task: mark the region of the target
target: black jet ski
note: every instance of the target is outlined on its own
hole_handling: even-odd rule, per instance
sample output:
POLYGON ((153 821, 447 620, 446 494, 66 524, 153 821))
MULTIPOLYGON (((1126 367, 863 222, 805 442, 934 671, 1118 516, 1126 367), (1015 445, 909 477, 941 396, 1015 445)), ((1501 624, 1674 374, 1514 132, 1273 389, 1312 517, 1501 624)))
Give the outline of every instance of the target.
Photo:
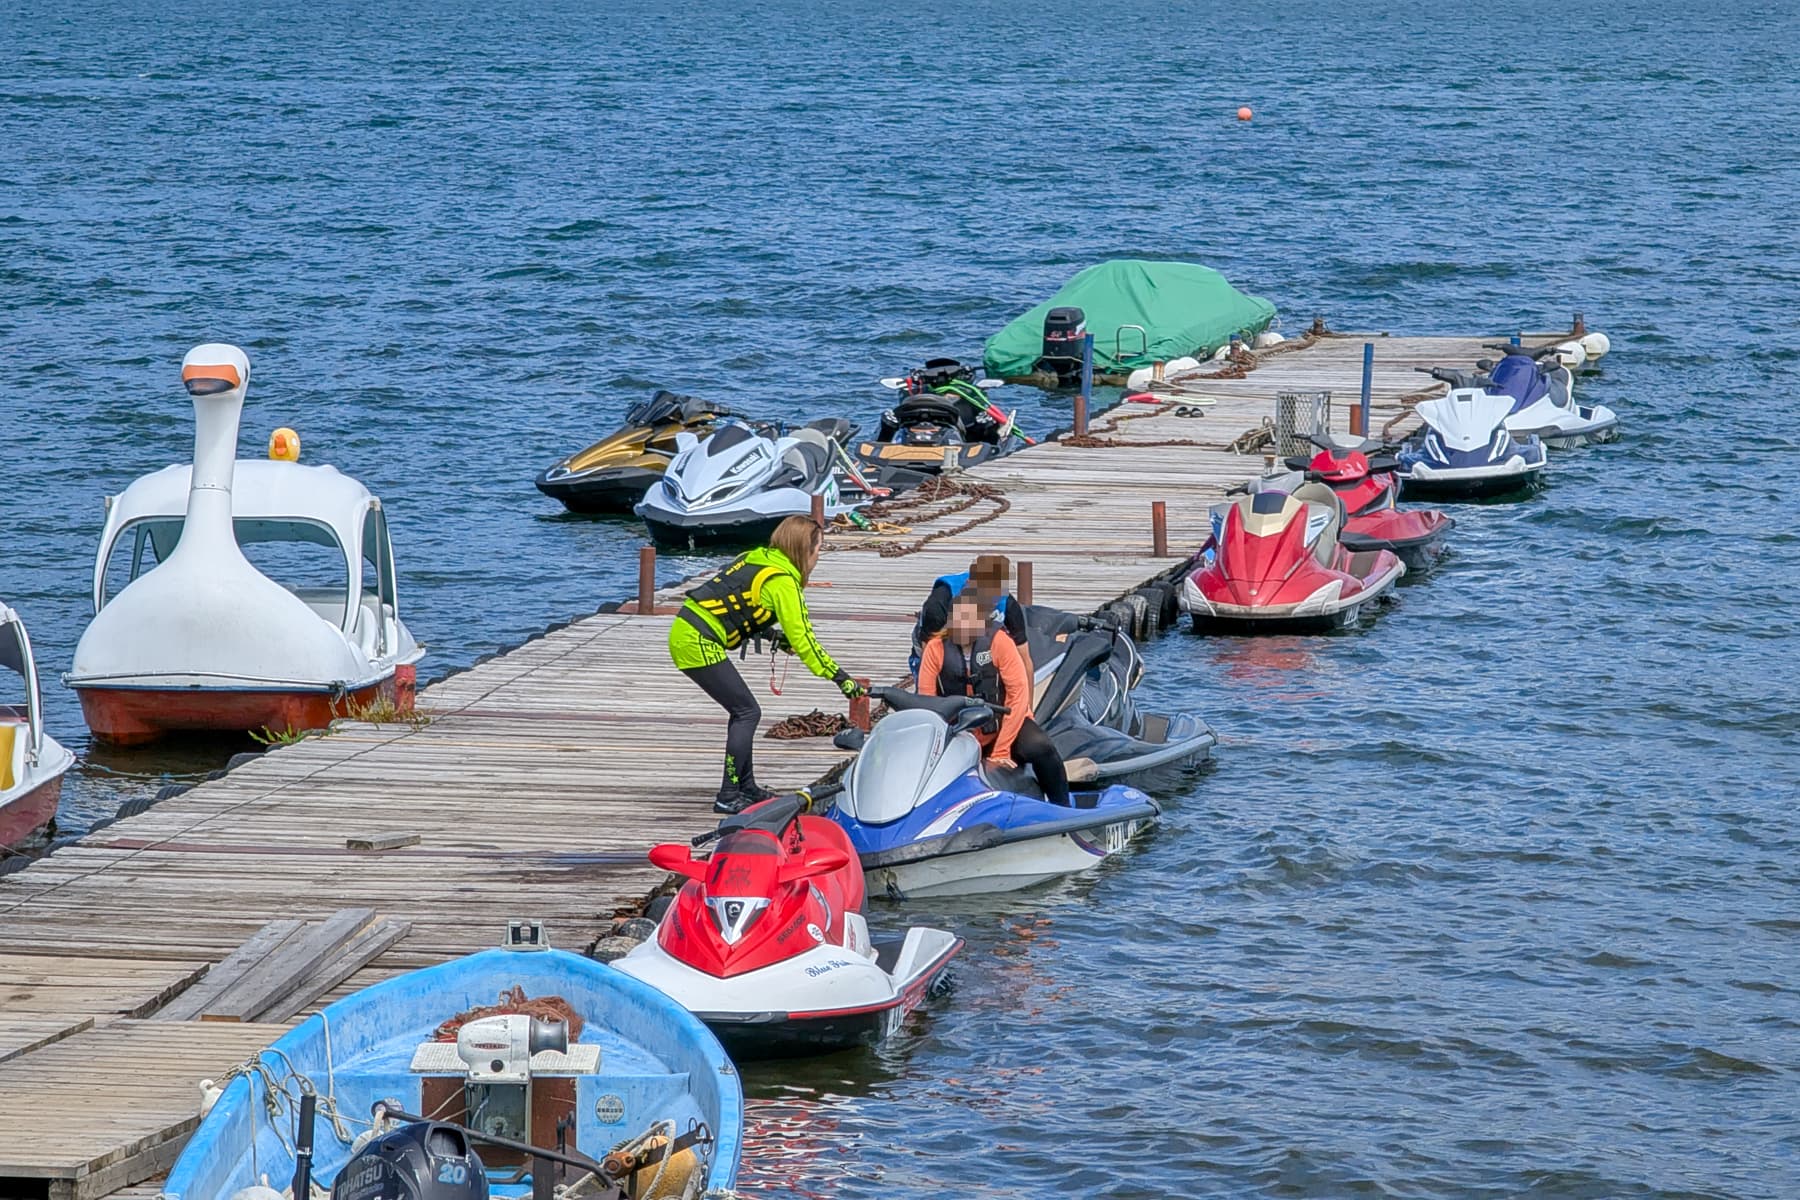
POLYGON ((881 381, 900 394, 894 406, 882 414, 875 441, 860 441, 854 454, 875 485, 899 490, 916 484, 922 477, 978 465, 1033 442, 1015 428, 1010 417, 989 399, 985 389, 1001 386, 1001 381, 977 378, 976 369, 953 358, 934 358, 906 376, 881 381))
POLYGON ((696 397, 659 390, 648 400, 632 406, 621 429, 544 470, 534 481, 539 490, 564 504, 569 511, 582 514, 631 513, 652 486, 660 480, 677 451, 677 436, 684 432, 704 441, 722 420, 733 415, 728 407, 696 397))
POLYGON ((1130 694, 1143 677, 1143 663, 1132 638, 1106 618, 1079 617, 1036 604, 1026 609, 1029 647, 1035 679, 1034 717, 1052 740, 1068 766, 1071 780, 1104 784, 1143 780, 1149 772, 1197 763, 1208 757, 1217 737, 1205 721, 1193 713, 1160 714, 1140 711, 1130 694))

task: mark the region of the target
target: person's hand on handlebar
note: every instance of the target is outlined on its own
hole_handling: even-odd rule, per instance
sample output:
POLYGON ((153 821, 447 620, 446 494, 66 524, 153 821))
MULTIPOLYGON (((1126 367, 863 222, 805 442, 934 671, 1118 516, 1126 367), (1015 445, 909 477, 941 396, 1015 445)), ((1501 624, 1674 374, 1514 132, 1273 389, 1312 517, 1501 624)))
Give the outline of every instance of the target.
POLYGON ((1009 756, 1001 756, 997 755, 988 757, 986 761, 991 766, 1009 769, 1016 769, 1016 762, 1009 756))

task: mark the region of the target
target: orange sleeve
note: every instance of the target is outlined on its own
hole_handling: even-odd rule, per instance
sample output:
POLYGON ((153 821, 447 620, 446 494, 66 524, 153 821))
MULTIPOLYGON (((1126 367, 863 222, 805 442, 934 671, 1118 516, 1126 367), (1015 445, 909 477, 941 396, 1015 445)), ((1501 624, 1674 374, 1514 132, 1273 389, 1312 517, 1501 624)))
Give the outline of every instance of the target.
POLYGON ((936 696, 938 692, 938 681, 944 656, 943 639, 932 637, 925 641, 922 648, 916 687, 917 694, 925 696, 936 696))
POLYGON ((995 632, 991 642, 991 651, 1003 683, 1006 703, 1010 710, 1002 719, 1001 726, 990 753, 992 757, 1010 758, 1013 744, 1025 720, 1030 717, 1033 691, 1031 678, 1020 653, 1012 639, 1003 630, 995 632))

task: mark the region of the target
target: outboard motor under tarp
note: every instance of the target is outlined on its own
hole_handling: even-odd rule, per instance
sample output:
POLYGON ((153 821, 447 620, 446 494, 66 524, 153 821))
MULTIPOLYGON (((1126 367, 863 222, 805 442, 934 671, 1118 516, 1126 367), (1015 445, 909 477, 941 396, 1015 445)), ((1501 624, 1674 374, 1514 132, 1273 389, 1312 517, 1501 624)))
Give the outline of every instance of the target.
POLYGON ((489 1193, 486 1170, 463 1130, 451 1125, 427 1121, 407 1124, 370 1141, 341 1168, 332 1187, 332 1200, 488 1200, 489 1193))
POLYGON ((1061 386, 1072 386, 1079 382, 1083 355, 1083 340, 1086 334, 1085 313, 1080 307, 1056 307, 1049 310, 1044 319, 1042 355, 1037 364, 1038 369, 1055 374, 1061 386))

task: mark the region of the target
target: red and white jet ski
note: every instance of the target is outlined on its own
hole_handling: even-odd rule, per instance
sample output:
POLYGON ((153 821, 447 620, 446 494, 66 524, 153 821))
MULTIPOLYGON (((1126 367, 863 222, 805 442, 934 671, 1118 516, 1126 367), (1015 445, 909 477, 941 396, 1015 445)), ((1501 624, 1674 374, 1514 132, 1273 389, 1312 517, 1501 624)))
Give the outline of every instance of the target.
POLYGON ((1338 532, 1343 520, 1342 504, 1332 490, 1319 483, 1305 483, 1292 494, 1271 490, 1246 495, 1214 511, 1214 535, 1201 550, 1197 568, 1184 582, 1179 603, 1192 617, 1196 631, 1250 633, 1269 632, 1292 633, 1321 632, 1350 623, 1369 602, 1389 592, 1407 568, 1391 550, 1353 552, 1339 543, 1338 532))
POLYGON ((863 913, 864 881, 856 852, 839 824, 808 812, 812 799, 804 794, 774 798, 730 818, 695 842, 717 841, 710 854, 699 858, 689 846, 665 843, 650 850, 651 863, 687 878, 651 938, 617 961, 614 966, 670 995, 706 1023, 734 1057, 776 1057, 828 1052, 882 1040, 924 999, 964 942, 948 932, 916 926, 897 939, 872 942, 863 913))
POLYGON ((1433 509, 1402 509, 1397 506, 1402 487, 1395 473, 1399 465, 1381 443, 1360 438, 1314 437, 1318 450, 1311 457, 1299 456, 1286 458, 1287 472, 1258 479, 1249 484, 1248 492, 1277 491, 1292 493, 1306 481, 1322 483, 1335 492, 1344 509, 1344 521, 1338 536, 1339 544, 1349 552, 1392 550, 1411 572, 1429 568, 1442 554, 1455 520, 1433 509))

